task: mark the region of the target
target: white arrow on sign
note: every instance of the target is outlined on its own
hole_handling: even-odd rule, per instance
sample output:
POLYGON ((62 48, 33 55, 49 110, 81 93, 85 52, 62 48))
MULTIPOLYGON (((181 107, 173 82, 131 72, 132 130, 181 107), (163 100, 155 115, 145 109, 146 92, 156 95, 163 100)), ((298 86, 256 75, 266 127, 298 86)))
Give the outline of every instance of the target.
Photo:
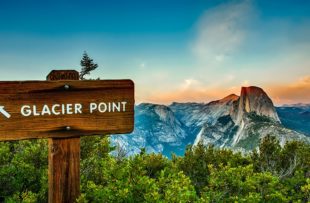
POLYGON ((11 116, 8 112, 4 110, 4 106, 0 106, 0 113, 2 113, 6 118, 10 118, 11 116))

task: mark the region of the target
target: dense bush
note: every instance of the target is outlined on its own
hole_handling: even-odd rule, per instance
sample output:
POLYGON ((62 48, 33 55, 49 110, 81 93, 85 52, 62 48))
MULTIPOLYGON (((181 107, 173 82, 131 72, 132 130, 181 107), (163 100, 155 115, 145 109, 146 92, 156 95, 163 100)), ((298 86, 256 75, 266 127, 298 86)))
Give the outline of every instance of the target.
MULTIPOLYGON (((110 146, 107 138, 96 136, 82 138, 81 147, 81 195, 77 201, 81 202, 306 202, 310 201, 310 145, 297 141, 289 142, 282 149, 275 137, 268 136, 261 140, 258 150, 245 155, 225 149, 218 149, 211 146, 204 146, 200 144, 194 148, 188 147, 183 158, 175 156, 170 160, 160 154, 148 154, 142 149, 140 154, 130 157, 124 157, 121 150, 110 146), (110 154, 114 150, 113 156, 110 154)), ((31 141, 7 142, 0 142, 0 202, 47 202, 47 140, 33 140, 31 141)))

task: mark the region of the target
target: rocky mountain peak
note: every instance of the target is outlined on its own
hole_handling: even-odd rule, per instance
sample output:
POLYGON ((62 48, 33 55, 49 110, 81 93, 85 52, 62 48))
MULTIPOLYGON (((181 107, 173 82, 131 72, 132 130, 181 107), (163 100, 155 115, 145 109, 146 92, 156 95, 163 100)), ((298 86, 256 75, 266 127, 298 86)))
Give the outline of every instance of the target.
POLYGON ((173 113, 170 109, 169 107, 162 105, 159 105, 155 106, 154 110, 155 112, 159 117, 162 121, 167 122, 172 122, 174 121, 174 117, 173 113))
POLYGON ((227 105, 231 105, 231 104, 239 99, 239 96, 238 96, 234 94, 231 94, 219 100, 213 101, 208 103, 208 105, 216 105, 220 104, 221 105, 225 104, 227 105))
POLYGON ((142 103, 137 106, 137 109, 141 109, 142 111, 142 113, 151 114, 158 117, 161 120, 165 122, 172 122, 171 120, 175 119, 174 118, 173 112, 170 109, 170 108, 164 105, 156 104, 146 103, 142 103))
POLYGON ((281 122, 277 114, 274 106, 272 101, 263 89, 260 88, 255 86, 251 86, 249 87, 243 87, 241 88, 241 92, 239 100, 234 107, 235 109, 233 110, 234 114, 233 117, 236 123, 236 124, 240 124, 245 114, 253 112, 260 116, 266 116, 272 119, 277 122, 281 122))
POLYGON ((231 94, 227 96, 220 100, 218 101, 225 103, 237 101, 239 98, 240 97, 234 94, 231 94))

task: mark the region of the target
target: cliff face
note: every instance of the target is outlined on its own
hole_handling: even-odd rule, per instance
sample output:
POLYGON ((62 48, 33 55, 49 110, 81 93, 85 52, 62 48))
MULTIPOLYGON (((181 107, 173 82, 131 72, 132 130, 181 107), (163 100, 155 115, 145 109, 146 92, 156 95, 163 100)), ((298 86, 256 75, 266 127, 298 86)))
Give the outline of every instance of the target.
POLYGON ((230 95, 224 99, 213 102, 210 103, 215 104, 221 103, 230 109, 226 114, 224 113, 216 119, 216 122, 207 125, 203 125, 196 138, 194 143, 202 142, 204 145, 211 144, 221 147, 226 147, 244 150, 250 150, 254 148, 258 145, 260 139, 269 134, 277 136, 281 144, 283 144, 289 140, 303 140, 308 141, 310 140, 303 135, 294 131, 287 129, 282 125, 272 101, 262 88, 251 86, 249 87, 242 87, 240 97, 234 95, 230 95))
POLYGON ((242 87, 241 89, 241 93, 239 98, 233 106, 232 108, 231 115, 234 121, 237 125, 242 125, 247 114, 251 113, 255 113, 259 116, 265 116, 271 119, 276 122, 280 122, 280 120, 278 116, 272 101, 264 91, 264 90, 258 87, 252 86, 248 87, 242 87))
POLYGON ((172 151, 179 155, 183 154, 186 147, 188 135, 187 131, 187 127, 182 124, 176 117, 169 107, 162 105, 146 103, 142 103, 135 107, 135 127, 134 131, 130 134, 124 135, 118 135, 112 136, 111 140, 113 144, 118 144, 127 150, 125 151, 130 155, 139 153, 141 148, 145 148, 149 152, 158 152, 171 156, 172 151))

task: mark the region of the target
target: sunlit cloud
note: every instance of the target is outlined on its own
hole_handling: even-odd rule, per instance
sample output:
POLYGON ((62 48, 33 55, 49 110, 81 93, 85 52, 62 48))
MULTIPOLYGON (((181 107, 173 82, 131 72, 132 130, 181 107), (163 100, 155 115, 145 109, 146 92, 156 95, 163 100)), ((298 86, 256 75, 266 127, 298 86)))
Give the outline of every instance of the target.
POLYGON ((199 88, 201 86, 201 82, 195 79, 185 79, 181 85, 180 86, 181 88, 179 89, 186 90, 187 90, 195 88, 199 88))
POLYGON ((244 82, 243 80, 242 86, 249 86, 250 84, 251 83, 247 80, 245 80, 244 82))
POLYGON ((232 74, 228 75, 227 74, 226 79, 228 81, 232 81, 236 78, 235 75, 230 75, 232 74))
POLYGON ((216 92, 210 92, 207 90, 202 90, 196 89, 198 90, 179 90, 168 92, 161 92, 158 94, 153 94, 146 100, 149 101, 153 101, 154 103, 169 104, 173 102, 201 102, 205 103, 216 99, 218 95, 214 94, 216 92))
MULTIPOLYGON (((211 101, 220 99, 230 94, 235 93, 239 93, 240 88, 228 88, 222 87, 216 84, 210 84, 208 85, 203 83, 203 82, 196 79, 191 78, 189 79, 185 79, 176 89, 172 90, 168 90, 159 92, 155 92, 149 95, 149 97, 145 100, 157 103, 169 104, 172 102, 201 102, 206 103, 211 101)), ((231 80, 234 76, 228 76, 228 79, 231 80)))
MULTIPOLYGON (((168 90, 159 92, 155 92, 148 97, 147 100, 152 102, 157 103, 169 104, 174 101, 179 102, 201 102, 205 103, 223 98, 230 94, 235 94, 240 95, 241 87, 244 86, 254 86, 247 80, 246 80, 239 84, 234 86, 227 87, 224 85, 205 85, 200 81, 193 79, 185 79, 182 84, 180 84, 178 89, 172 90, 168 90)), ((283 104, 306 103, 310 103, 310 74, 290 84, 272 84, 260 86, 259 87, 263 88, 273 101, 275 105, 279 106, 283 104)))
POLYGON ((274 99, 275 103, 279 105, 284 104, 305 103, 310 103, 310 75, 301 78, 293 83, 289 84, 275 85, 268 86, 268 91, 273 99, 274 99))

